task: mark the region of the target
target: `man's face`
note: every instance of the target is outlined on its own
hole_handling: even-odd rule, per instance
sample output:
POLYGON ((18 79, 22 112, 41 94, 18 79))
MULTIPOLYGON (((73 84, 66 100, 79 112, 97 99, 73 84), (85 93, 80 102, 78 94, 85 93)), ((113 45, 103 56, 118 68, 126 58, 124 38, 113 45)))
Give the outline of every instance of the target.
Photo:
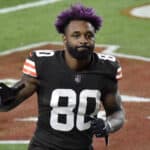
POLYGON ((64 43, 67 50, 72 57, 79 60, 88 59, 91 55, 94 49, 95 43, 95 30, 93 26, 88 22, 87 21, 73 20, 75 21, 71 21, 66 28, 64 36, 64 43))

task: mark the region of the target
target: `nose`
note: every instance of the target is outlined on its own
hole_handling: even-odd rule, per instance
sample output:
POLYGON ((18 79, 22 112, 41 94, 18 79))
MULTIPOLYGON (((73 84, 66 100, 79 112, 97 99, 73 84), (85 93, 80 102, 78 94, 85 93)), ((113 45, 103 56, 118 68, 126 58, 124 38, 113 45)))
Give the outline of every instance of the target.
POLYGON ((83 35, 84 36, 81 36, 80 40, 80 44, 84 44, 84 45, 88 43, 88 39, 83 35))

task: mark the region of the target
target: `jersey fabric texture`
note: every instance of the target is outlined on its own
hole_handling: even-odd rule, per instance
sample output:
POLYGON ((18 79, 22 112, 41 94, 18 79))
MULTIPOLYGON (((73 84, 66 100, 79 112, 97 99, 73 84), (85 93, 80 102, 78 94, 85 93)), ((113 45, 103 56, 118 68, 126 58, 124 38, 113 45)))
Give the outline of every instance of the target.
POLYGON ((117 90, 117 80, 121 78, 122 76, 121 68, 115 57, 107 55, 93 53, 92 60, 88 67, 81 71, 74 71, 69 68, 65 62, 64 57, 64 51, 37 50, 31 53, 29 57, 26 60, 23 69, 23 73, 28 76, 32 78, 37 78, 40 82, 37 92, 38 98, 38 110, 39 112, 37 126, 34 136, 32 140, 41 143, 46 146, 55 149, 76 150, 87 149, 91 146, 92 140, 92 133, 90 129, 90 123, 91 117, 94 117, 100 109, 101 103, 105 98, 106 94, 113 92, 117 90))

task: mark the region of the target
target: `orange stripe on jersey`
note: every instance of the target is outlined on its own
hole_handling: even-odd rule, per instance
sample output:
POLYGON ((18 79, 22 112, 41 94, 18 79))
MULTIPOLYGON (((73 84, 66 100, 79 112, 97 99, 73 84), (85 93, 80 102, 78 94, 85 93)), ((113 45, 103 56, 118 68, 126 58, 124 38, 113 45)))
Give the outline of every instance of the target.
POLYGON ((32 67, 30 68, 35 68, 35 63, 32 61, 28 59, 26 59, 25 64, 27 66, 32 67))
POLYGON ((122 67, 118 68, 116 78, 118 80, 122 78, 123 76, 122 72, 122 68, 120 68, 122 67))
POLYGON ((35 66, 27 62, 26 63, 25 61, 24 66, 26 66, 34 70, 35 70, 35 66))
POLYGON ((35 67, 35 63, 32 61, 28 59, 26 59, 26 60, 23 67, 23 73, 34 77, 37 77, 36 68, 35 67))
POLYGON ((23 68, 23 73, 34 77, 37 77, 37 73, 29 71, 28 69, 23 68))

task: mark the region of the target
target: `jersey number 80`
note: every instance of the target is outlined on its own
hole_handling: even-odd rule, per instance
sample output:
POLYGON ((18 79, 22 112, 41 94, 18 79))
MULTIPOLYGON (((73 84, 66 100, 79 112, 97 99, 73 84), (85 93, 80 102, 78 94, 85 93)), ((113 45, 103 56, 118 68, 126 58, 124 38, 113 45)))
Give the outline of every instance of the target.
POLYGON ((90 128, 90 121, 86 122, 85 122, 84 118, 85 120, 87 105, 88 105, 87 100, 88 97, 93 98, 95 104, 95 110, 90 114, 87 115, 91 116, 95 115, 99 111, 100 101, 100 96, 101 94, 99 90, 93 90, 85 89, 80 92, 79 98, 79 102, 77 115, 75 118, 75 114, 74 110, 77 104, 77 95, 75 91, 71 89, 55 89, 52 93, 50 104, 50 107, 52 107, 50 119, 50 126, 54 129, 60 131, 70 131, 75 127, 79 130, 81 131, 86 130, 90 128), (67 97, 67 106, 59 106, 60 97, 67 97), (65 123, 58 122, 58 118, 60 114, 65 115, 66 120, 65 123))

